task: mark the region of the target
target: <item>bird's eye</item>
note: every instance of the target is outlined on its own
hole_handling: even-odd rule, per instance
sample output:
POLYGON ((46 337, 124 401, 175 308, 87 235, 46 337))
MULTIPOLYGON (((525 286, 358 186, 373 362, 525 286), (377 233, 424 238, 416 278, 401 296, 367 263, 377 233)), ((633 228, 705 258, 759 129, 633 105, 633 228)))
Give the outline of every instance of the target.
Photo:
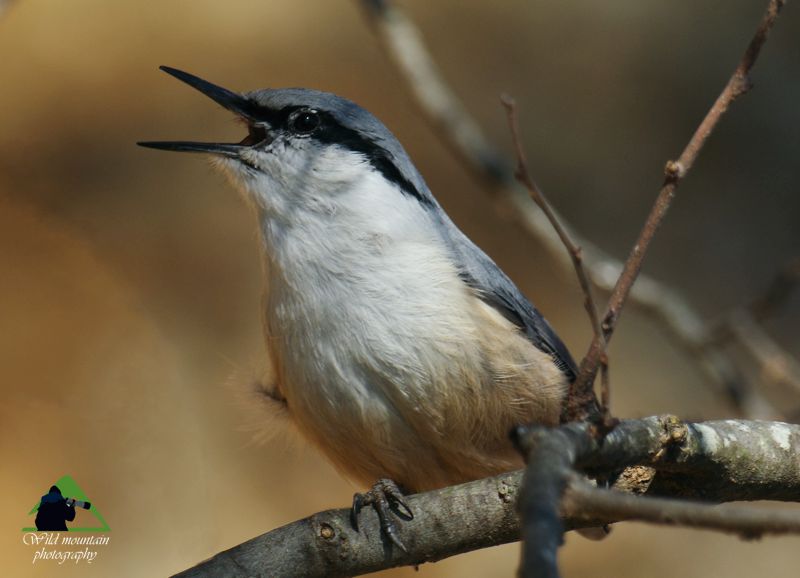
POLYGON ((319 115, 316 111, 309 109, 304 109, 293 112, 289 118, 289 127, 294 133, 303 135, 311 133, 319 127, 321 121, 319 115))

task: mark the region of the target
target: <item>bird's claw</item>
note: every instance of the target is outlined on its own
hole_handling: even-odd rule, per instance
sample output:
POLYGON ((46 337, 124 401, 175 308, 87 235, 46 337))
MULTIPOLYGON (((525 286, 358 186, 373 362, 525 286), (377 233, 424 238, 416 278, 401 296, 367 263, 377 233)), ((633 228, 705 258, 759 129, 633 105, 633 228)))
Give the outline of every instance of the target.
POLYGON ((389 479, 379 479, 370 490, 364 493, 358 493, 354 495, 351 513, 351 521, 354 528, 358 532, 358 516, 364 506, 371 505, 375 510, 379 519, 381 530, 392 543, 405 553, 409 553, 397 534, 397 526, 392 518, 391 511, 403 519, 410 520, 414 517, 410 508, 404 501, 404 495, 396 483, 389 479))

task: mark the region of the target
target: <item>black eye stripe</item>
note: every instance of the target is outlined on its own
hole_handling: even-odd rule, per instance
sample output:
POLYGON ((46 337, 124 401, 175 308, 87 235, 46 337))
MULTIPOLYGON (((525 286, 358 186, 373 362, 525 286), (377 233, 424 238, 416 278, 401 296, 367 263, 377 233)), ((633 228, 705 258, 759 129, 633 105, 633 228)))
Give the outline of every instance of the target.
POLYGON ((364 135, 353 129, 343 126, 333 116, 326 112, 319 111, 322 126, 311 136, 323 144, 337 144, 352 151, 360 153, 365 156, 372 166, 378 171, 389 181, 395 184, 405 193, 415 198, 421 203, 427 206, 432 204, 430 199, 422 195, 419 191, 403 174, 395 164, 386 150, 364 135))
POLYGON ((329 112, 322 110, 317 110, 307 106, 288 106, 278 110, 261 108, 257 115, 272 127, 294 132, 291 126, 294 114, 303 111, 313 111, 318 118, 319 124, 314 130, 304 135, 324 144, 336 144, 352 151, 360 153, 368 160, 375 170, 379 171, 387 180, 395 184, 406 194, 416 199, 425 206, 432 206, 434 201, 421 193, 415 186, 400 170, 393 161, 390 155, 385 149, 363 134, 351 128, 344 126, 329 112))

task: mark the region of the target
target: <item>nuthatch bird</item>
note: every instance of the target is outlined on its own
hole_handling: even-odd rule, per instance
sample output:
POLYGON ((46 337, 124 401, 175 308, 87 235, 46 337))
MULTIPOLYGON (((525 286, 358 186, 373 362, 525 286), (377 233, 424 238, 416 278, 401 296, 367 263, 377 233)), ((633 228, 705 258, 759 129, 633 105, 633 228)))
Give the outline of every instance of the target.
POLYGON ((369 112, 340 96, 307 89, 264 89, 240 95, 178 70, 161 67, 245 120, 249 133, 240 143, 146 142, 140 145, 163 150, 210 153, 255 210, 262 239, 265 276, 264 323, 267 353, 276 379, 263 393, 282 406, 299 429, 345 476, 367 485, 379 480, 370 492, 356 495, 354 511, 366 503, 374 505, 390 538, 402 547, 387 516, 389 504, 405 506, 395 482, 406 491, 422 491, 507 472, 522 465, 508 435, 514 426, 526 423, 557 425, 566 393, 577 369, 567 349, 545 319, 495 263, 452 223, 393 134, 369 112))

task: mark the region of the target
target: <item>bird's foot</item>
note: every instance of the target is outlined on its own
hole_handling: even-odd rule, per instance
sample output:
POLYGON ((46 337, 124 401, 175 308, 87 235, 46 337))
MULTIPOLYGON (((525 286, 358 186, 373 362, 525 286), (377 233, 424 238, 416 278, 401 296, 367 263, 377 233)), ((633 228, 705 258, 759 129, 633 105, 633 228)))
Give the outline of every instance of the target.
POLYGON ((397 535, 397 528, 392 516, 392 511, 402 519, 409 520, 413 519, 413 513, 403 499, 403 493, 395 482, 389 479, 379 479, 370 490, 364 493, 358 493, 354 495, 351 513, 351 521, 355 530, 358 531, 358 517, 361 510, 364 506, 371 505, 375 510, 378 516, 382 532, 396 546, 406 554, 408 551, 397 535))

